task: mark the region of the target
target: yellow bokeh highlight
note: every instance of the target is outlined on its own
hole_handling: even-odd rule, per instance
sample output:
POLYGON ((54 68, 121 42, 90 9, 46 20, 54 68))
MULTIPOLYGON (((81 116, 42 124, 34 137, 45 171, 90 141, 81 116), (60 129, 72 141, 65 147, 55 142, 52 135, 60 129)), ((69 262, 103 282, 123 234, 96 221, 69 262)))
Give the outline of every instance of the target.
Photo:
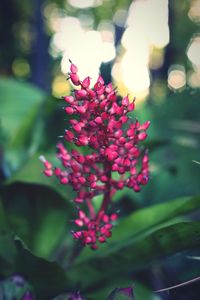
POLYGON ((23 58, 17 58, 13 61, 12 66, 12 71, 14 75, 14 76, 24 78, 26 78, 30 76, 31 72, 30 66, 27 60, 23 58))
POLYGON ((65 76, 63 75, 57 75, 54 79, 52 83, 52 95, 57 98, 59 98, 66 95, 70 94, 70 85, 68 81, 67 81, 65 76))

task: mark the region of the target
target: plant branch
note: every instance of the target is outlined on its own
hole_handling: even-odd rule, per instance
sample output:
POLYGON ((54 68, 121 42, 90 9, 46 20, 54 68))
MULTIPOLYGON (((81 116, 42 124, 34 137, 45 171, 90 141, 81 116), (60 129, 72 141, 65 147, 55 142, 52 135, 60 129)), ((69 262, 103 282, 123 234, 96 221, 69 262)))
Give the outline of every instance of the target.
POLYGON ((154 291, 155 293, 159 293, 167 291, 178 288, 184 286, 188 285, 200 280, 200 277, 196 277, 196 278, 190 280, 176 285, 166 288, 154 291))

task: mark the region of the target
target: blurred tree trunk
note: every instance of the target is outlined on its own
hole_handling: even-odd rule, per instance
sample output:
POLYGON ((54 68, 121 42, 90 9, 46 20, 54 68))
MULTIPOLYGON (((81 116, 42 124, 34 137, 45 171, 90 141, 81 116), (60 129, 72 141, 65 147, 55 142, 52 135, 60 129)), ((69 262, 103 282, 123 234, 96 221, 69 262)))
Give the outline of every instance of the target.
POLYGON ((43 0, 35 0, 33 4, 34 8, 32 24, 33 36, 34 36, 33 40, 32 51, 30 55, 30 61, 32 73, 30 80, 32 83, 45 90, 49 90, 50 88, 50 74, 49 70, 50 66, 50 62, 48 50, 49 42, 49 38, 45 32, 44 27, 44 22, 42 12, 42 10, 44 2, 43 0))

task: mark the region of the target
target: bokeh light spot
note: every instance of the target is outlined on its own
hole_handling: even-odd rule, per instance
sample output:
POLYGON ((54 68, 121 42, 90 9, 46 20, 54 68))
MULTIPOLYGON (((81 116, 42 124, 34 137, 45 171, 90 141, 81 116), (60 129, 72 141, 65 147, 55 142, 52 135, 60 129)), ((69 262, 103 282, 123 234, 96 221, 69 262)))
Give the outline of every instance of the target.
POLYGON ((186 76, 184 67, 180 65, 172 65, 169 70, 168 75, 168 84, 169 88, 175 91, 179 90, 184 88, 186 84, 186 76))
POLYGON ((12 69, 13 73, 16 77, 27 78, 30 76, 31 72, 30 66, 27 60, 23 58, 17 58, 13 61, 12 65, 12 69))

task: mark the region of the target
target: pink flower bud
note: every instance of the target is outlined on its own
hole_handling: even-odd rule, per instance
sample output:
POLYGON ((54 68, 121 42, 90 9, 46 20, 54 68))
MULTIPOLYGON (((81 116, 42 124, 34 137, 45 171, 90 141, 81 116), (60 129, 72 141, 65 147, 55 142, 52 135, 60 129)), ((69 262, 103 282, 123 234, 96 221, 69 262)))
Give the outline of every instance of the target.
POLYGON ((73 73, 77 73, 78 72, 78 68, 72 63, 71 62, 70 71, 73 73))
POLYGON ((86 90, 83 89, 75 91, 75 96, 79 99, 85 99, 87 96, 88 95, 86 90))
POLYGON ((66 113, 70 115, 72 115, 74 113, 74 109, 71 107, 66 107, 64 108, 66 113))
POLYGON ((101 176, 100 180, 103 182, 107 182, 108 181, 108 177, 104 175, 102 176, 101 176))
POLYGON ((109 221, 109 216, 105 214, 102 216, 102 220, 104 223, 108 223, 109 221))
POLYGON ((138 137, 138 140, 142 141, 146 139, 147 137, 147 136, 146 132, 143 132, 139 133, 137 137, 138 137))
POLYGON ((77 124, 73 126, 73 128, 76 132, 80 133, 82 128, 78 122, 77 124))
POLYGON ((90 77, 86 77, 81 83, 81 86, 84 88, 88 88, 90 85, 90 77))
POLYGON ((85 201, 81 198, 78 197, 74 199, 74 202, 79 203, 83 203, 85 201))
POLYGON ((135 103, 133 102, 128 105, 128 110, 129 112, 133 111, 135 107, 135 103))
POLYGON ((121 120, 122 124, 124 124, 128 121, 128 117, 125 115, 124 115, 120 117, 120 122, 121 120))
POLYGON ((84 219, 86 215, 85 214, 82 210, 79 210, 79 217, 80 219, 84 219))
POLYGON ((56 176, 60 176, 61 172, 61 169, 60 168, 56 168, 54 169, 54 173, 56 176))
POLYGON ((88 138, 86 136, 82 135, 80 135, 77 139, 76 143, 74 143, 78 146, 86 146, 88 143, 88 138))
POLYGON ((99 242, 101 243, 105 243, 106 242, 106 238, 102 236, 101 235, 98 239, 99 242))
POLYGON ((110 94, 113 90, 112 84, 111 83, 107 85, 105 89, 105 92, 108 94, 110 94))
POLYGON ((45 168, 47 169, 51 169, 52 168, 52 164, 48 161, 46 160, 44 163, 45 168))
POLYGON ((74 134, 70 131, 68 129, 65 133, 65 137, 64 135, 65 140, 69 141, 67 142, 72 142, 74 138, 74 134))
POLYGON ((96 117, 94 121, 95 121, 95 123, 100 124, 104 123, 102 122, 102 118, 100 117, 96 117))
POLYGON ((86 180, 83 176, 79 176, 81 177, 78 177, 78 181, 82 184, 83 184, 87 181, 86 180))
POLYGON ((83 220, 79 219, 76 219, 74 222, 77 226, 82 227, 84 225, 83 220))
POLYGON ((122 100, 122 105, 124 106, 128 106, 129 104, 129 100, 128 96, 125 96, 122 100))
POLYGON ((84 241, 86 243, 84 244, 88 244, 92 243, 92 237, 88 236, 87 236, 84 241))
POLYGON ((85 107, 87 106, 76 106, 76 108, 77 112, 81 114, 85 114, 87 108, 85 107))
POLYGON ((44 174, 48 177, 51 177, 53 175, 53 171, 50 169, 46 169, 48 170, 44 170, 44 174))
POLYGON ((104 85, 104 80, 102 76, 100 74, 97 80, 97 82, 98 82, 102 85, 104 85))
POLYGON ((66 96, 62 98, 68 103, 71 104, 74 102, 74 97, 72 96, 66 96))
POLYGON ((78 239, 82 238, 83 234, 83 232, 82 231, 79 231, 71 233, 73 234, 74 239, 78 239))
POLYGON ((117 130, 114 134, 114 135, 116 138, 120 138, 123 134, 123 131, 121 130, 117 130))
POLYGON ((65 177, 64 177, 60 179, 60 183, 63 184, 67 184, 68 183, 68 179, 65 177))
POLYGON ((146 121, 145 123, 139 126, 138 127, 137 129, 138 131, 143 130, 147 130, 148 129, 150 125, 150 121, 146 121))
POLYGON ((104 235, 108 238, 112 236, 112 232, 108 230, 107 229, 104 233, 104 235))
POLYGON ((90 98, 94 98, 96 95, 96 93, 92 90, 88 89, 87 91, 90 98))
POLYGON ((76 73, 73 73, 69 74, 71 80, 74 85, 78 86, 80 82, 79 77, 76 73))
POLYGON ((113 221, 117 220, 118 216, 116 213, 113 213, 112 215, 111 213, 110 220, 113 221))

